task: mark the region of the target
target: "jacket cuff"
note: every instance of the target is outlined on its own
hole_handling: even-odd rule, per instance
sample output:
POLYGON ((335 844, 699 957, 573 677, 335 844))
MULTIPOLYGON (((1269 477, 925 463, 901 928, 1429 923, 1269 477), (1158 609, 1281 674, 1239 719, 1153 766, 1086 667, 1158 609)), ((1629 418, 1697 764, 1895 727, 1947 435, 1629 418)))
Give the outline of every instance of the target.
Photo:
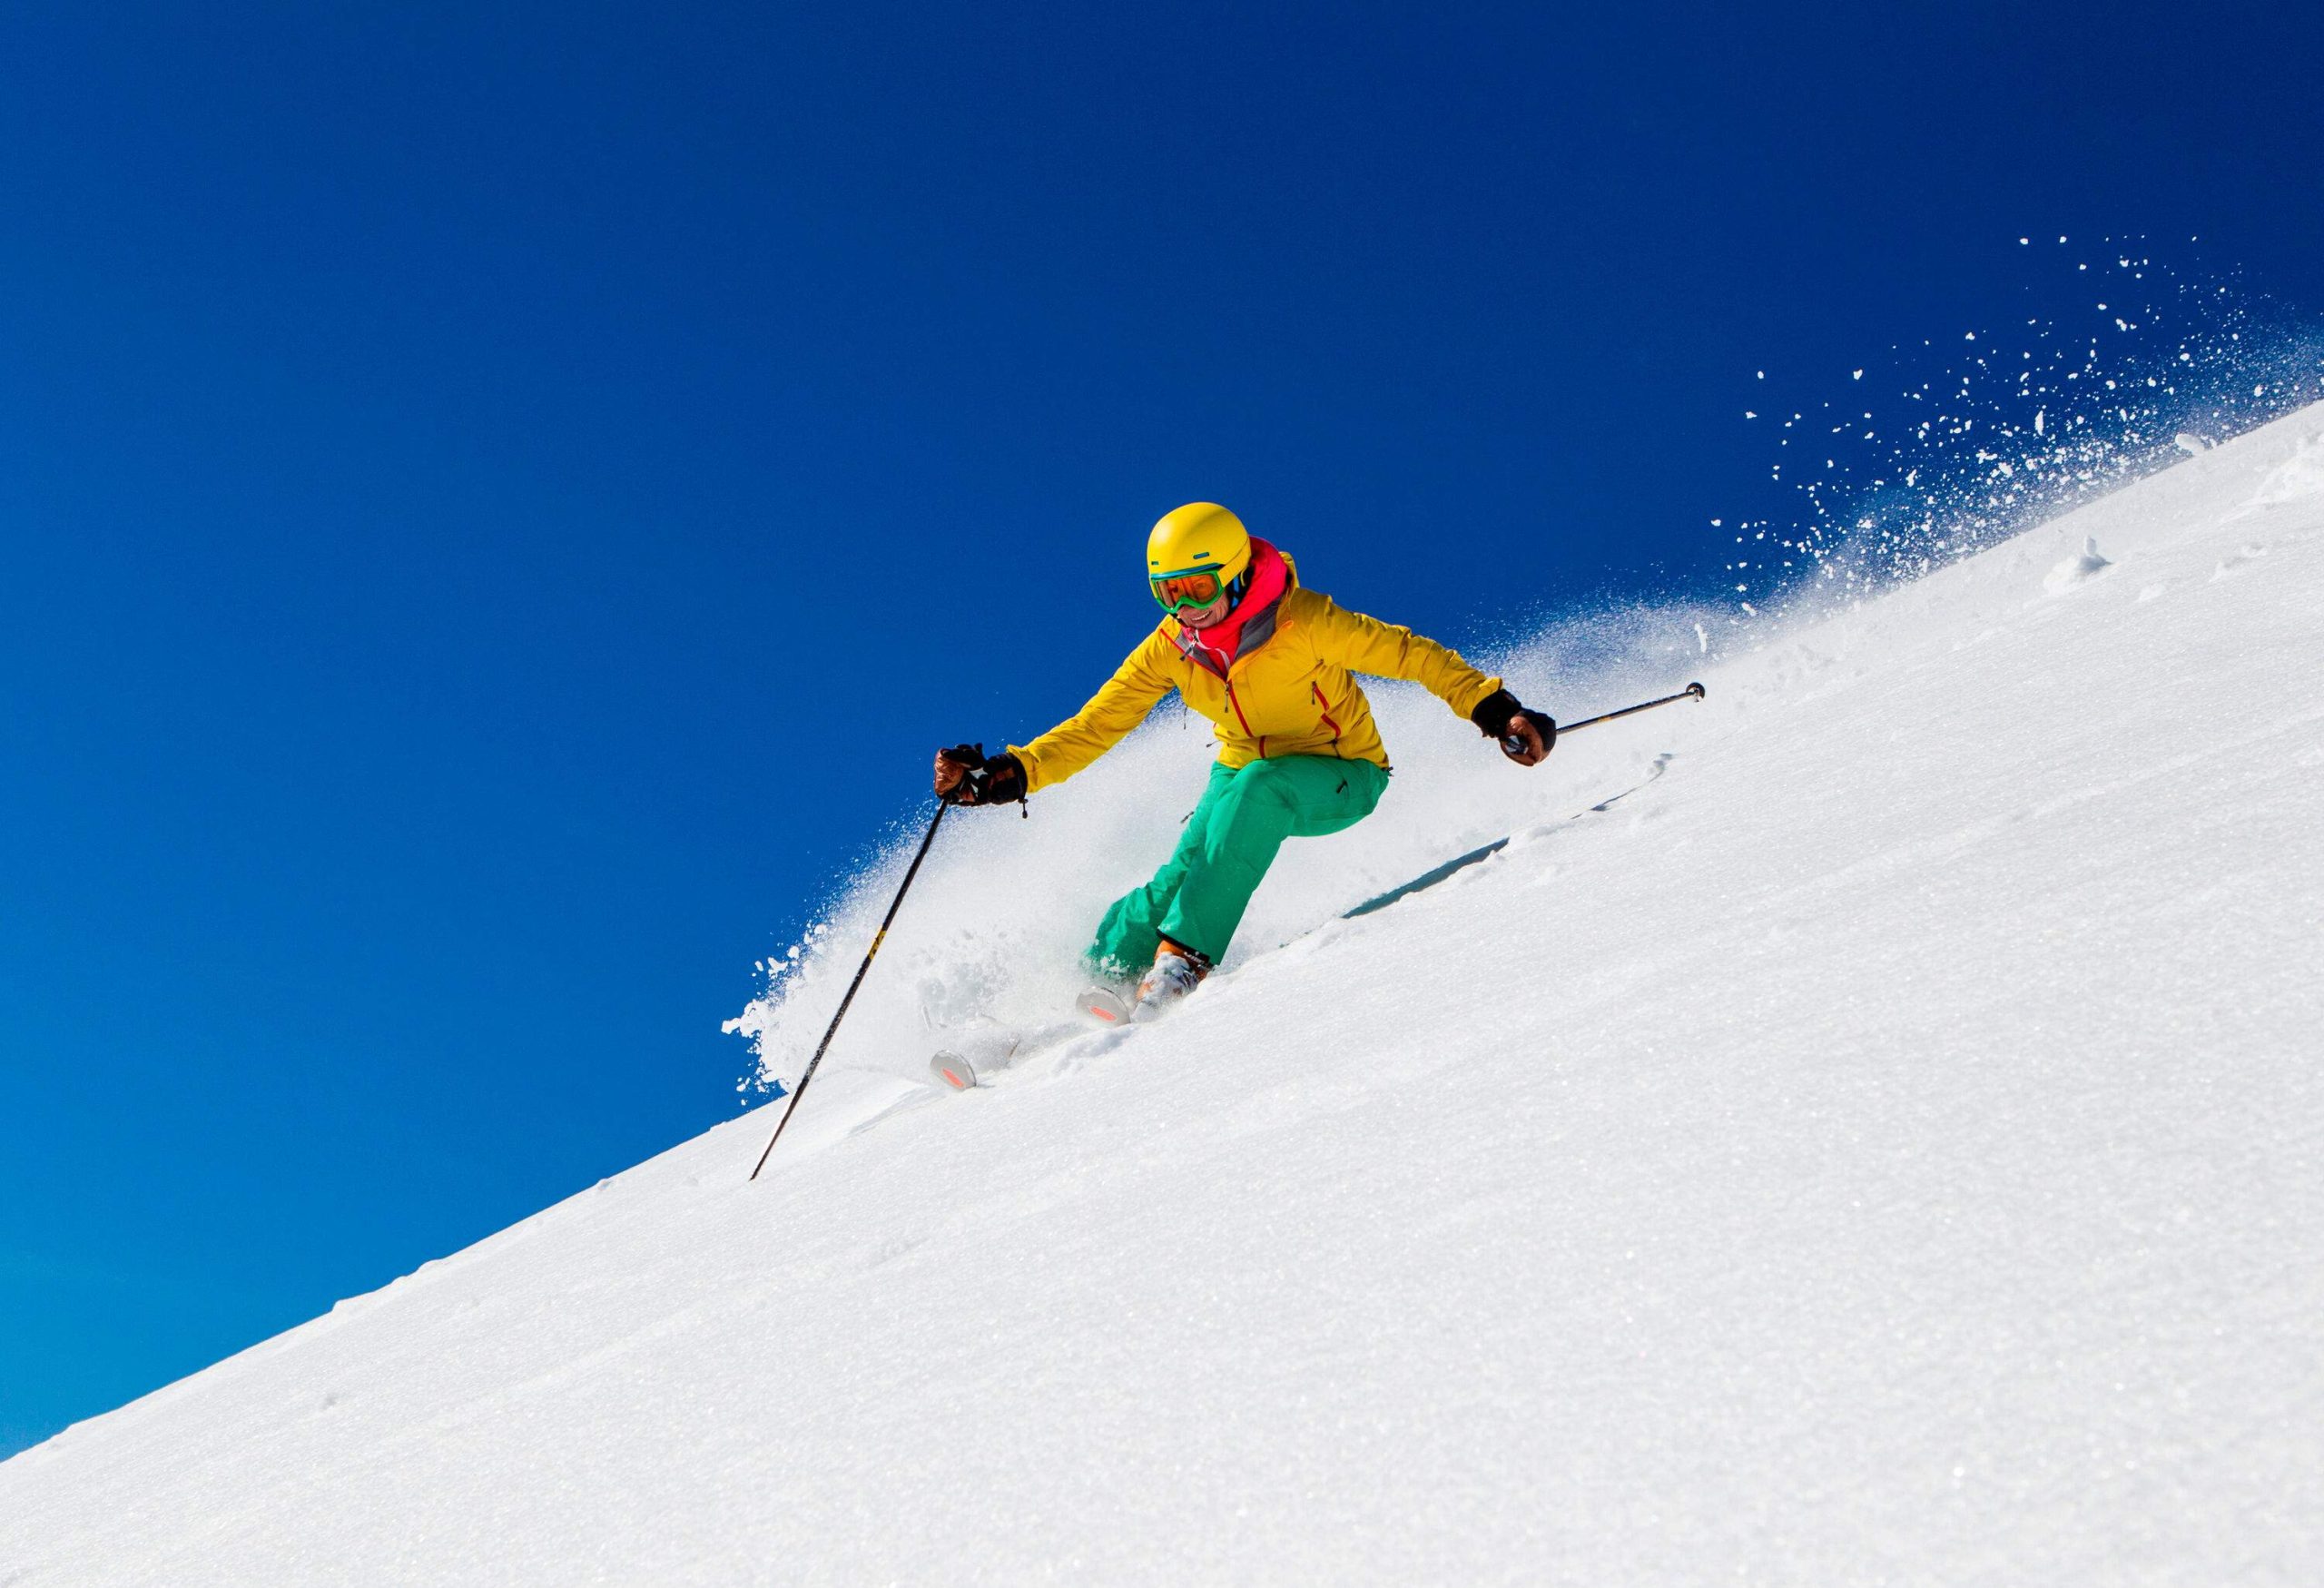
POLYGON ((1029 794, 1043 786, 1045 782, 1039 761, 1025 746, 1012 745, 1006 746, 1006 753, 1016 759, 1022 771, 1024 793, 1029 794))
POLYGON ((1470 711, 1469 717, 1486 737, 1500 739, 1509 733, 1512 721, 1521 707, 1516 697, 1504 688, 1497 686, 1470 711))

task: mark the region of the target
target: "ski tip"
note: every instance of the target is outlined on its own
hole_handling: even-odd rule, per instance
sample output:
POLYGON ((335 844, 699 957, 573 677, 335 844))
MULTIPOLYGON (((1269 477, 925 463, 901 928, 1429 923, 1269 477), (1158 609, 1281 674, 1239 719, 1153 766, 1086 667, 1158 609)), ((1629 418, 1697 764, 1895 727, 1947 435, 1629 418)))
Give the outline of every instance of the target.
POLYGON ((1691 682, 1682 693, 1690 695, 1699 701, 1706 699, 1706 692, 1703 685, 1699 682, 1691 682))
POLYGON ((940 1083, 955 1090, 969 1090, 979 1084, 973 1068, 964 1058, 951 1052, 940 1052, 931 1059, 930 1068, 931 1075, 940 1083))
POLYGON ((1092 987, 1084 991, 1077 1000, 1077 1009, 1084 1016, 1102 1024, 1113 1026, 1126 1025, 1131 1022, 1132 1011, 1128 1003, 1112 990, 1101 987, 1092 987))

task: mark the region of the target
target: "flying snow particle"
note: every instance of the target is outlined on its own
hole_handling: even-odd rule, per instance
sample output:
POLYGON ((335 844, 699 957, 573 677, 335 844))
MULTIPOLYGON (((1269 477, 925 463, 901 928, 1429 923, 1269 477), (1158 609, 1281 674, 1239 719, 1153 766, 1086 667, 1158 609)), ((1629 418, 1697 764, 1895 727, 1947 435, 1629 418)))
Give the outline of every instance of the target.
POLYGON ((2038 409, 2031 426, 2037 436, 2044 433, 2045 410, 2038 409))

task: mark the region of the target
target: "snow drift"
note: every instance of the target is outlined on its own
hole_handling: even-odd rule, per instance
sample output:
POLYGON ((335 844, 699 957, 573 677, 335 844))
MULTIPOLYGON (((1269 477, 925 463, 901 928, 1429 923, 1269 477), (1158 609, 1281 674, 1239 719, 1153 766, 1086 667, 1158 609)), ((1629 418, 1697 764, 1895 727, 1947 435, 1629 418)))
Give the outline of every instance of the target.
MULTIPOLYGON (((757 1110, 459 1254, 0 1465, 0 1584, 805 1582, 2312 1582, 2324 1573, 2324 834, 2316 819, 2324 775, 2324 409, 2307 409, 1888 596, 1699 666, 1689 618, 1633 626, 1601 671, 1540 691, 1564 715, 1702 676, 1711 699, 1574 737, 1538 774, 1501 766, 1432 702, 1387 703, 1399 781, 1365 843, 1295 844, 1254 913, 1246 953, 1165 1025, 1032 1059, 990 1089, 955 1097, 918 1083, 926 1021, 1046 997, 1019 967, 1073 943, 1023 922, 993 944, 962 940, 941 901, 998 867, 1054 898, 1094 855, 1153 853, 1169 822, 1105 781, 1199 766, 1202 735, 1164 725, 1034 813, 948 824, 916 939, 899 934, 764 1179, 743 1182, 772 1119, 757 1110), (1339 921, 1345 905, 1502 832, 1503 852, 1385 910, 1339 921)), ((778 999, 759 1027, 778 1067, 796 1052, 778 999)))

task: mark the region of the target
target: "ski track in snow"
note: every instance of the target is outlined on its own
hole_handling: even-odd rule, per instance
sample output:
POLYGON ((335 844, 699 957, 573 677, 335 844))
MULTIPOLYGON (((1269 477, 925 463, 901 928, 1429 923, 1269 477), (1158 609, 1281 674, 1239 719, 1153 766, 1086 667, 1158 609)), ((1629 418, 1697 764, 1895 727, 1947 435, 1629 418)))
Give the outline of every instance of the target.
MULTIPOLYGON (((1259 919, 1258 944, 1164 1024, 1078 1044, 958 1098, 921 1084, 920 986, 881 957, 853 1056, 827 1064, 762 1180, 743 1182, 773 1117, 758 1110, 458 1254, 0 1465, 0 1584, 1273 1582, 2313 1583, 2324 1579, 2324 407, 2292 415, 1895 594, 1704 670, 1711 698, 1574 736, 1538 778, 1459 784, 1355 865, 1311 844, 1259 919), (1505 831, 1506 850, 1375 914, 1306 926, 1505 831), (1600 812, 1587 809, 1668 755, 1665 774, 1600 812), (2094 541, 2108 567, 2050 581, 2094 541)), ((1157 837, 1102 786, 984 826, 968 855, 1157 837)), ((1404 784, 1482 750, 1400 702, 1387 726, 1404 784)), ((1201 759, 1167 727, 1134 754, 1201 759)))

